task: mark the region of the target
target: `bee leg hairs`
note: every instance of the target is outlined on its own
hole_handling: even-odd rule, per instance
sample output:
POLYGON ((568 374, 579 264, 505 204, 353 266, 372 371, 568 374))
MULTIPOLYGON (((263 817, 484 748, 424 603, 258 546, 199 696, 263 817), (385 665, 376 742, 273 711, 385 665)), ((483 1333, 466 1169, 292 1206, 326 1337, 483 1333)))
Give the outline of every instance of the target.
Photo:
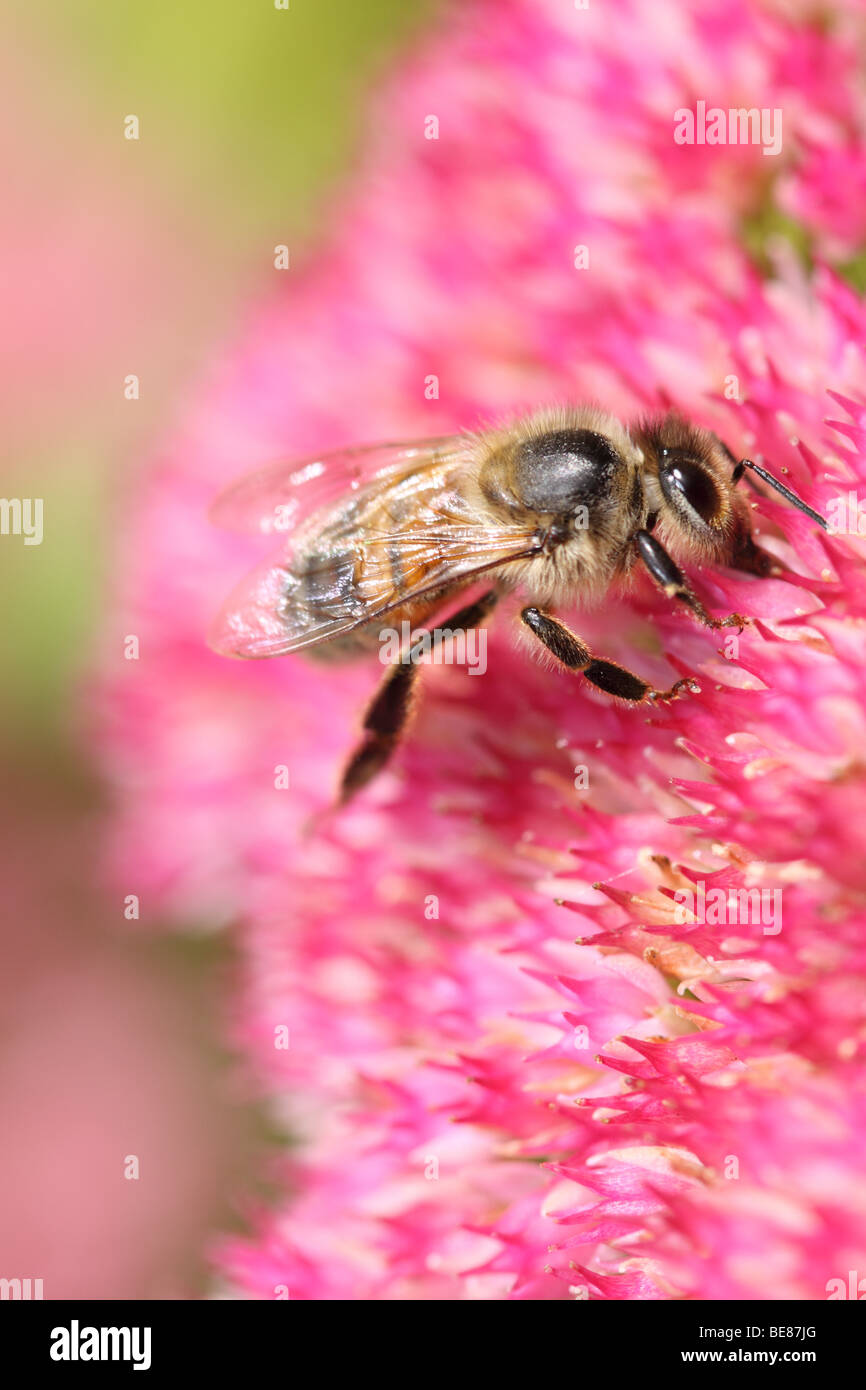
POLYGON ((340 785, 339 804, 344 805, 380 772, 392 755, 406 726, 411 712, 420 659, 439 644, 445 632, 451 633, 476 627, 485 619, 497 602, 498 594, 492 589, 476 601, 453 614, 447 621, 446 626, 420 636, 389 669, 367 710, 363 722, 363 738, 345 768, 340 785))
POLYGON ((668 690, 657 690, 642 678, 614 662, 595 658, 587 646, 559 619, 534 607, 522 609, 521 619, 553 656, 567 669, 577 671, 599 689, 618 698, 634 703, 675 700, 683 690, 695 690, 693 678, 681 678, 668 690))

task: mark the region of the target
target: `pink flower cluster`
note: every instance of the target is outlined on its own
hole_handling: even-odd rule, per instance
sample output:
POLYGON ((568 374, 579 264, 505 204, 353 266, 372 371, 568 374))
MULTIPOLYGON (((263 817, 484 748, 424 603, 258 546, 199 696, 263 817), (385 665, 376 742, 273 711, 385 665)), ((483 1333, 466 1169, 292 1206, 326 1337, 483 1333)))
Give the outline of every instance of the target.
POLYGON ((714 609, 755 616, 732 649, 643 584, 594 613, 566 615, 596 650, 662 682, 693 673, 701 692, 665 709, 626 708, 526 658, 505 614, 491 625, 487 675, 431 667, 417 719, 392 771, 346 811, 311 828, 310 816, 328 803, 379 666, 319 667, 300 659, 233 665, 206 651, 202 638, 221 600, 261 548, 206 527, 205 509, 218 488, 247 467, 357 441, 438 434, 555 400, 593 398, 626 418, 671 403, 781 474, 819 509, 866 485, 866 304, 829 266, 854 255, 865 230, 866 101, 860 80, 866 13, 852 0, 819 22, 807 3, 641 0, 578 9, 556 0, 479 0, 450 9, 377 99, 362 168, 332 212, 330 238, 269 294, 123 512, 117 603, 107 630, 95 714, 104 763, 118 789, 115 872, 148 917, 236 925, 243 968, 233 1034, 291 1136, 279 1174, 284 1194, 215 1254, 227 1287, 259 1297, 342 1298, 822 1298, 866 1258, 866 545, 857 533, 825 536, 784 502, 755 494, 755 528, 792 574, 764 582, 706 569, 692 576, 714 609), (784 145, 776 158, 751 145, 676 145, 673 114, 696 103, 782 110, 784 145), (698 885, 777 894, 779 922, 684 920, 675 895, 698 885), (743 245, 774 207, 803 224, 815 262, 807 271, 785 241, 768 245, 772 268, 761 277, 743 245), (140 660, 122 660, 122 635, 139 636, 140 660))

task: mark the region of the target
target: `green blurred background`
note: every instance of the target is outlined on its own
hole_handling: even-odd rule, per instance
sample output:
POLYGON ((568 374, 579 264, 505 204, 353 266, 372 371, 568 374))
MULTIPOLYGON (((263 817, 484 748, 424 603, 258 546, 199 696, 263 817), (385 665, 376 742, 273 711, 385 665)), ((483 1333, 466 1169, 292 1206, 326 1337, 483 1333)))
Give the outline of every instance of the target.
POLYGON ((52 7, 11 7, 3 16, 3 72, 12 178, 3 238, 45 290, 24 332, 3 354, 12 368, 0 390, 7 445, 6 495, 44 495, 51 540, 49 566, 35 548, 2 546, 3 578, 17 598, 3 613, 4 723, 41 744, 64 728, 66 693, 97 604, 107 551, 102 500, 111 483, 140 465, 182 404, 185 389, 227 336, 252 296, 265 292, 275 243, 315 246, 317 218, 329 187, 348 168, 364 127, 358 111, 381 69, 394 61, 431 12, 432 4, 377 0, 290 0, 290 10, 276 10, 272 0, 152 0, 147 5, 81 0, 52 7), (123 399, 122 381, 129 371, 141 377, 141 399, 133 407, 123 399), (123 139, 123 119, 134 112, 141 122, 139 142, 123 139))
POLYGON ((0 868, 5 884, 0 989, 0 1160, 0 1276, 44 1277, 46 1297, 184 1296, 205 1288, 202 1256, 209 1232, 234 1220, 233 1194, 254 1189, 261 1176, 265 1133, 220 1047, 229 957, 224 949, 136 935, 98 887, 103 798, 81 748, 78 711, 102 601, 111 588, 111 511, 181 413, 186 393, 272 280, 274 244, 313 249, 327 191, 350 167, 365 126, 359 112, 381 68, 395 62, 433 12, 432 0, 291 0, 287 11, 266 0, 148 0, 81 0, 75 4, 0 8, 0 78, 5 211, 0 236, 0 393, 4 446, 3 495, 45 498, 45 541, 29 548, 17 537, 0 538, 0 656, 4 677, 0 691, 0 868), (147 1154, 138 1185, 117 1180, 117 1155, 130 1149, 147 1154), (129 372, 140 377, 141 399, 125 401, 122 382, 129 372), (140 140, 124 140, 123 121, 131 113, 140 119, 140 140))

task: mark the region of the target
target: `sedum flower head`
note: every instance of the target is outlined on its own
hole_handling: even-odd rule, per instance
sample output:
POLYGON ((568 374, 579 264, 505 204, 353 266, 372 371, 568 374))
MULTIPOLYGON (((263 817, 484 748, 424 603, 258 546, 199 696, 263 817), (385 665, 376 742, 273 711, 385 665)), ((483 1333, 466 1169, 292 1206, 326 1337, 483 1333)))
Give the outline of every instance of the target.
POLYGON ((235 923, 244 967, 232 1027, 252 1071, 291 1131, 275 1203, 251 1214, 251 1234, 219 1243, 215 1262, 229 1288, 269 1299, 281 1288, 298 1298, 826 1298, 829 1282, 866 1269, 866 1056, 866 573, 856 494, 866 486, 866 308, 842 275, 863 239, 864 130, 856 57, 866 37, 862 8, 851 0, 820 25, 809 5, 660 0, 581 10, 548 0, 483 0, 448 11, 377 98, 362 166, 333 210, 328 239, 265 298, 144 480, 125 546, 95 712, 105 765, 120 791, 114 863, 151 907, 184 920, 235 923), (762 460, 820 510, 849 518, 827 535, 777 497, 753 493, 754 529, 791 572, 762 581, 715 569, 691 572, 711 607, 755 616, 737 640, 701 629, 643 581, 590 614, 565 614, 595 650, 661 682, 693 674, 701 692, 666 708, 626 708, 529 658, 504 611, 490 626, 487 675, 430 667, 413 729, 390 771, 344 813, 308 828, 330 797, 381 667, 319 667, 299 657, 253 664, 221 662, 202 642, 215 608, 261 547, 206 527, 205 511, 217 488, 248 467, 358 441, 437 434, 567 399, 593 399, 627 419, 669 405, 719 432, 735 453, 762 460), (767 157, 759 144, 677 144, 675 112, 709 107, 782 111, 782 150, 767 157), (124 632, 140 635, 140 661, 114 659, 124 632))

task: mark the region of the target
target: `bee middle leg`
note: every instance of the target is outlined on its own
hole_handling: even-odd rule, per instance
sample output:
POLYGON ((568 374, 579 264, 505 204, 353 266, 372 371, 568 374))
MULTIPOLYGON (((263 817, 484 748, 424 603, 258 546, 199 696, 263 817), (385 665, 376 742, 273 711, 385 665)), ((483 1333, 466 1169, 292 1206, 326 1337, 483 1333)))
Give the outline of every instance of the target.
POLYGON ((732 614, 723 619, 714 618, 691 588, 682 572, 658 540, 646 530, 638 530, 634 536, 634 544, 640 557, 654 580, 668 597, 683 603, 703 625, 715 629, 733 627, 744 628, 749 620, 738 614, 732 614))
POLYGON ((406 725, 413 703, 414 689, 420 670, 420 658, 441 643, 443 632, 454 633, 478 626, 495 606, 499 596, 496 590, 491 590, 476 601, 459 610, 445 620, 444 627, 433 629, 428 643, 423 636, 389 669, 367 710, 363 722, 363 737, 344 770, 340 785, 339 804, 344 805, 382 770, 395 750, 406 725))
POLYGON ((691 678, 680 679, 667 690, 654 689, 647 681, 616 663, 595 657, 579 637, 557 618, 534 607, 522 609, 521 619, 553 656, 566 668, 577 672, 599 689, 618 698, 637 703, 644 701, 668 701, 676 699, 684 689, 692 689, 694 684, 691 678))

